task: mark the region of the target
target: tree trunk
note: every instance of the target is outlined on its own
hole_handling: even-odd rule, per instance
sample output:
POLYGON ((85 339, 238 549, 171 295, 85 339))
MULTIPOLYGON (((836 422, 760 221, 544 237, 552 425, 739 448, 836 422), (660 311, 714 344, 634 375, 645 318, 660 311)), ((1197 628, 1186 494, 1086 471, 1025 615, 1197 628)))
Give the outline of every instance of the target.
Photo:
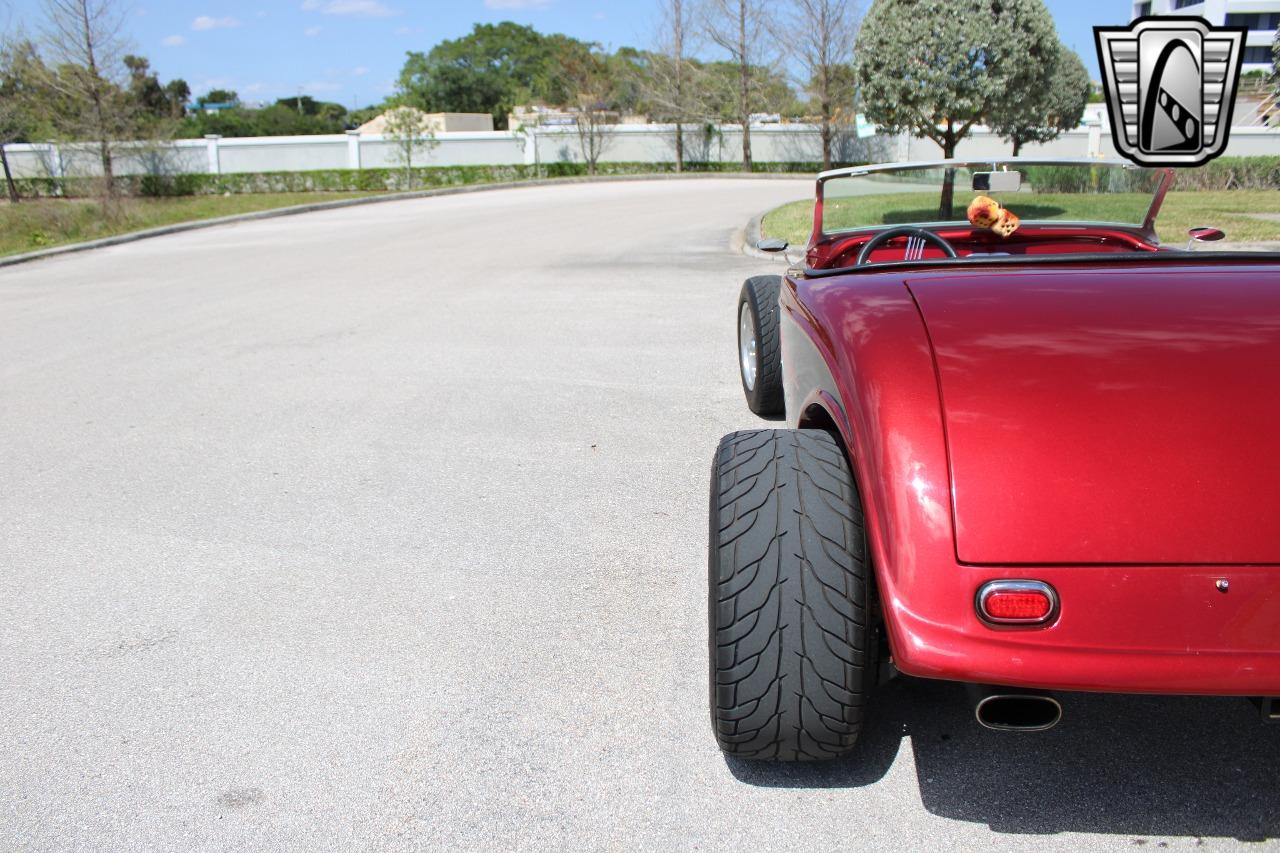
POLYGON ((110 134, 106 119, 106 107, 103 101, 102 82, 97 64, 94 32, 89 16, 87 2, 81 0, 79 7, 86 62, 90 85, 90 99, 93 107, 94 131, 99 140, 99 145, 104 181, 104 199, 108 202, 115 198, 114 171, 110 143, 110 134))
POLYGON ((740 65, 740 114, 742 122, 742 140, 743 170, 749 174, 752 170, 752 158, 750 136, 750 71, 746 24, 747 0, 739 0, 739 40, 738 44, 740 65))
POLYGON ((682 0, 675 0, 673 9, 674 31, 674 44, 676 84, 676 114, 675 118, 676 128, 675 142, 676 168, 677 173, 683 172, 684 162, 684 144, 682 126, 682 120, 685 116, 684 67, 684 29, 685 21, 682 0))
POLYGON ((951 122, 948 121, 947 128, 940 142, 943 149, 944 159, 954 159, 957 142, 954 134, 951 122))
MULTIPOLYGON (((831 150, 832 146, 832 114, 831 97, 830 66, 826 61, 826 53, 824 49, 823 62, 820 73, 821 130, 823 170, 829 170, 832 166, 831 150)), ((824 46, 829 37, 825 32, 820 37, 824 39, 824 46)))
POLYGON ((821 134, 823 167, 824 171, 832 168, 832 140, 833 134, 831 110, 829 100, 824 99, 822 105, 821 134))
POLYGON ((110 142, 104 138, 99 144, 100 150, 100 154, 104 176, 104 191, 107 199, 111 199, 115 197, 114 173, 114 166, 110 148, 110 142))
MULTIPOLYGON (((949 167, 945 170, 939 210, 939 221, 952 221, 953 215, 954 189, 956 170, 949 167)), ((952 122, 948 120, 947 127, 943 140, 944 159, 954 159, 957 142, 953 130, 952 122)))
POLYGON ((9 199, 14 204, 20 203, 20 196, 11 172, 4 145, 0 143, 0 163, 3 167, 3 171, 7 186, 9 199))
POLYGON ((1022 143, 1018 136, 1013 136, 1012 139, 1013 148, 1012 151, 1012 156, 1015 157, 1019 156, 1022 143))

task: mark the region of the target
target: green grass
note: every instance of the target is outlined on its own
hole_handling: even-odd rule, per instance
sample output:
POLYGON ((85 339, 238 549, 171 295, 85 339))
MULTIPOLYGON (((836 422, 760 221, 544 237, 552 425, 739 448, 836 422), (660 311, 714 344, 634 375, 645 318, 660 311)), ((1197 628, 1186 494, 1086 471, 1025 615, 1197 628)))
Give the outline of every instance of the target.
POLYGON ((219 196, 200 196, 146 199, 124 198, 112 203, 108 215, 100 202, 80 199, 46 199, 26 200, 16 205, 0 202, 0 256, 27 252, 179 223, 331 200, 372 196, 373 192, 346 192, 273 193, 219 196))
MULTIPOLYGON (((1250 213, 1280 214, 1280 192, 1273 190, 1223 191, 1169 192, 1156 223, 1160 238, 1173 245, 1184 239, 1188 228, 1208 224, 1223 229, 1231 242, 1280 241, 1280 222, 1249 218, 1250 213)), ((1135 218, 1134 210, 1145 210, 1146 202, 1134 194, 1020 194, 1007 205, 1024 221, 1037 219, 1130 222, 1135 218)), ((843 198, 824 205, 828 227, 852 227, 864 223, 895 224, 937 220, 937 209, 922 203, 933 195, 905 193, 892 195, 843 198)), ((762 223, 762 236, 783 238, 796 245, 806 244, 813 227, 813 201, 807 200, 786 204, 766 214, 762 223)), ((955 211, 961 217, 972 194, 957 194, 955 211)))

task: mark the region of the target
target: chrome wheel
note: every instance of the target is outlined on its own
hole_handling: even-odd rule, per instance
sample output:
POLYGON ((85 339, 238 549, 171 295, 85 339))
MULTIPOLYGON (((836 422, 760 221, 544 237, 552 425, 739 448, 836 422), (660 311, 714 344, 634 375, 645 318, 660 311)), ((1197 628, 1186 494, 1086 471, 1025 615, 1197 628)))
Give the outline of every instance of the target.
POLYGON ((757 374, 757 344, 754 320, 750 306, 746 301, 741 304, 739 333, 740 362, 744 386, 749 391, 754 390, 757 374))

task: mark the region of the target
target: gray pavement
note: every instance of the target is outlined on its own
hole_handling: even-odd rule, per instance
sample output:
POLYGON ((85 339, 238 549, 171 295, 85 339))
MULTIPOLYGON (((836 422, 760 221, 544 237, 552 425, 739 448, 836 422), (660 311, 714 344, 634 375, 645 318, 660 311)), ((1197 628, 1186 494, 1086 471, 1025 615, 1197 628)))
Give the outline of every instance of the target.
POLYGON ((825 766, 765 767, 726 762, 713 745, 706 706, 705 603, 706 488, 712 451, 721 433, 762 424, 743 405, 734 363, 734 300, 743 277, 775 266, 730 251, 731 234, 754 213, 812 192, 808 182, 722 180, 564 186, 402 202, 215 228, 0 270, 0 849, 452 848, 829 849, 1082 849, 1219 847, 1280 837, 1280 727, 1265 728, 1242 700, 1071 697, 1059 729, 1036 737, 978 731, 958 686, 901 681, 882 691, 855 759, 825 766))

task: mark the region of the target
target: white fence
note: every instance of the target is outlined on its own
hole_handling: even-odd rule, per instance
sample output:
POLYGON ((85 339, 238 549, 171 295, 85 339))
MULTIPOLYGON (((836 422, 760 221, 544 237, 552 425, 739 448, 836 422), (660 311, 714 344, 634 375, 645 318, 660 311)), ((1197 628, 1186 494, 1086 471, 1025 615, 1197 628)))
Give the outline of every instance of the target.
MULTIPOLYGON (((218 174, 396 167, 395 144, 381 136, 350 133, 344 135, 181 140, 163 144, 134 144, 118 146, 116 169, 120 175, 203 173, 218 174)), ((429 149, 415 154, 415 166, 543 164, 562 161, 582 162, 578 136, 574 128, 542 128, 522 133, 500 131, 441 133, 429 149)), ((88 177, 102 174, 95 145, 13 145, 5 149, 16 177, 88 177)), ((665 125, 626 125, 608 129, 601 161, 671 163, 675 157, 675 128, 665 125)), ((816 162, 822 160, 818 128, 804 125, 769 125, 751 128, 752 154, 756 162, 816 162)), ((904 136, 878 135, 864 140, 842 133, 836 143, 835 160, 850 162, 876 162, 937 159, 943 152, 931 141, 904 136)), ((743 131, 738 125, 714 127, 685 126, 685 158, 691 161, 740 162, 743 131)), ((1097 125, 1064 133, 1052 143, 1024 146, 1023 156, 1068 157, 1115 157, 1109 129, 1097 125)), ((1280 155, 1280 128, 1233 127, 1226 155, 1233 156, 1280 155)), ((957 157, 975 159, 1010 156, 1011 145, 979 126, 958 146, 957 157)))

